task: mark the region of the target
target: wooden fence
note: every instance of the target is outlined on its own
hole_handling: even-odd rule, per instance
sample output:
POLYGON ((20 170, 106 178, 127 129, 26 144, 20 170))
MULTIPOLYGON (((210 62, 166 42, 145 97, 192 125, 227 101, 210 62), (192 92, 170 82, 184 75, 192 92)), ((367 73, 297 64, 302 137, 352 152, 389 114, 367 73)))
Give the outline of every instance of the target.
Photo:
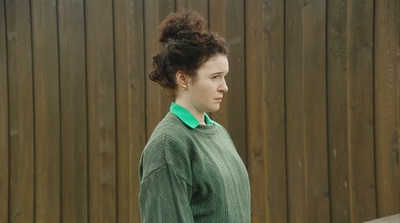
POLYGON ((153 129, 168 110, 170 102, 157 85, 148 80, 147 75, 152 67, 151 54, 158 49, 156 34, 158 24, 166 15, 182 7, 197 10, 208 20, 210 29, 227 38, 231 50, 230 63, 229 91, 220 111, 211 116, 229 131, 249 171, 252 190, 252 219, 254 223, 274 222, 341 223, 366 221, 400 212, 399 122, 400 118, 400 35, 399 0, 118 0, 0 0, 0 222, 140 222, 138 203, 139 184, 137 167, 141 152, 153 129))

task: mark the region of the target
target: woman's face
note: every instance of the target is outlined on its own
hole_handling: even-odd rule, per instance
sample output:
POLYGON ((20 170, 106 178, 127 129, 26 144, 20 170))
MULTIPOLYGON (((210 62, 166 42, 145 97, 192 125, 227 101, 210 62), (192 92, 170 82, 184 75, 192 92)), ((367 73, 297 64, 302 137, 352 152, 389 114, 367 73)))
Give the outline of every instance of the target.
POLYGON ((186 98, 187 103, 185 107, 187 109, 192 113, 200 115, 204 115, 204 112, 214 112, 218 111, 223 98, 223 94, 227 92, 228 88, 225 79, 229 71, 229 65, 228 60, 226 55, 218 54, 206 62, 198 69, 197 76, 193 79, 189 79, 186 98))

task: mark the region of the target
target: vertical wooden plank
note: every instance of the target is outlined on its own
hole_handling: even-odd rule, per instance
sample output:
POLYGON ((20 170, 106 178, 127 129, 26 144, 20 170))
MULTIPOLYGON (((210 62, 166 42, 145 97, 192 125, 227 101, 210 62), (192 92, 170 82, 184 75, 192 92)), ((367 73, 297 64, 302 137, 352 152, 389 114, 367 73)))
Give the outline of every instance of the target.
POLYGON ((286 34, 286 42, 287 48, 286 55, 287 123, 287 132, 288 182, 289 222, 329 222, 329 195, 327 153, 326 101, 326 91, 325 38, 326 6, 325 1, 288 1, 286 9, 287 21, 286 34))
POLYGON ((349 142, 350 192, 352 218, 352 222, 362 222, 376 218, 375 178, 374 161, 373 97, 373 0, 350 0, 348 7, 348 31, 348 62, 349 66, 348 75, 348 88, 349 142))
POLYGON ((268 222, 287 222, 286 183, 285 125, 284 88, 284 3, 279 0, 264 2, 256 0, 246 1, 245 9, 246 45, 246 99, 247 109, 246 113, 247 121, 247 161, 252 189, 252 221, 261 223, 268 222))
POLYGON ((347 0, 334 0, 328 2, 328 13, 327 32, 328 36, 327 49, 328 47, 327 59, 328 107, 328 118, 329 166, 330 198, 331 222, 336 223, 351 222, 349 169, 348 140, 348 115, 347 104, 348 106, 347 89, 348 84, 347 75, 348 70, 347 47, 347 0))
POLYGON ((153 82, 148 78, 148 74, 153 70, 153 65, 152 55, 158 52, 160 48, 158 41, 158 27, 164 18, 171 13, 175 11, 175 0, 146 0, 144 3, 144 8, 145 44, 145 56, 146 92, 146 132, 147 134, 146 139, 148 139, 156 126, 169 110, 171 99, 167 97, 166 93, 158 84, 153 82))
POLYGON ((266 169, 267 162, 266 157, 266 138, 267 136, 265 115, 266 111, 264 81, 266 74, 264 62, 265 52, 265 44, 259 45, 264 39, 263 27, 266 27, 264 15, 265 5, 260 1, 255 0, 253 1, 246 1, 245 23, 246 29, 246 100, 247 108, 246 112, 247 118, 247 166, 249 174, 251 188, 252 222, 257 223, 262 223, 267 222, 267 183, 268 183, 266 169), (262 22, 262 26, 260 26, 260 19, 262 22))
POLYGON ((304 165, 306 190, 306 222, 330 222, 329 196, 327 139, 326 94, 326 1, 320 0, 303 1, 303 63, 304 113, 304 143, 305 149, 304 153, 305 161, 304 165))
MULTIPOLYGON (((284 78, 284 21, 283 17, 284 13, 284 3, 281 1, 271 1, 266 3, 264 10, 264 18, 263 27, 264 37, 263 41, 266 55, 263 63, 265 67, 264 73, 265 77, 263 84, 265 91, 263 99, 266 104, 265 117, 265 129, 267 133, 265 150, 266 152, 266 186, 267 197, 263 198, 267 200, 267 207, 266 214, 268 222, 287 222, 286 181, 286 164, 285 141, 285 118, 284 97, 285 93, 284 78)), ((248 85, 248 92, 256 90, 250 85, 248 85)), ((249 112, 248 117, 253 114, 249 112)))
MULTIPOLYGON (((397 19, 398 23, 393 27, 397 27, 396 32, 397 39, 397 43, 392 47, 397 47, 397 70, 396 72, 398 83, 397 89, 398 93, 398 97, 397 95, 398 101, 397 100, 398 109, 397 107, 398 114, 397 118, 398 134, 398 139, 397 150, 395 151, 397 155, 397 167, 398 165, 397 172, 397 179, 400 179, 400 147, 400 118, 399 120, 400 116, 399 117, 400 111, 400 2, 397 2, 397 7, 398 9, 394 15, 396 21, 397 19)), ((400 180, 398 181, 397 182, 398 188, 400 188, 400 180)), ((400 208, 398 208, 398 212, 400 212, 400 208)))
POLYGON ((303 85, 304 71, 303 26, 303 18, 302 13, 303 1, 289 0, 285 2, 285 82, 286 118, 287 174, 288 217, 288 222, 307 222, 306 195, 305 157, 304 156, 305 149, 304 140, 305 135, 304 131, 305 127, 305 106, 304 102, 305 98, 304 86, 303 85))
POLYGON ((60 222, 60 125, 59 76, 57 30, 57 9, 55 0, 32 1, 32 25, 34 77, 35 127, 35 221, 40 222, 60 222))
POLYGON ((179 9, 185 8, 183 9, 193 10, 197 12, 204 17, 207 22, 208 20, 208 0, 176 0, 176 10, 181 10, 179 9))
POLYGON ((61 222, 88 222, 88 171, 87 152, 87 105, 86 82, 85 29, 84 6, 83 0, 74 0, 72 1, 58 1, 58 8, 59 35, 60 81, 61 109, 61 213, 61 222))
POLYGON ((399 1, 391 0, 376 1, 375 7, 374 38, 375 45, 374 52, 374 74, 375 122, 375 149, 377 200, 377 217, 383 217, 395 214, 400 211, 399 163, 398 156, 398 151, 399 147, 398 140, 398 122, 397 118, 398 110, 398 92, 399 72, 397 64, 397 59, 398 47, 393 47, 399 44, 399 30, 397 26, 399 21, 399 1))
POLYGON ((144 58, 145 57, 144 50, 143 1, 125 0, 119 0, 114 2, 115 30, 116 73, 116 96, 117 128, 117 188, 118 192, 117 213, 117 222, 140 222, 140 212, 138 203, 139 185, 138 168, 141 153, 146 143, 145 102, 145 80, 146 76, 144 72, 145 67, 144 58))
POLYGON ((209 21, 210 30, 217 33, 223 37, 226 38, 228 46, 231 52, 229 56, 229 61, 230 73, 227 79, 227 83, 229 90, 227 93, 219 111, 212 114, 212 118, 226 128, 234 142, 239 154, 245 163, 247 162, 246 151, 246 106, 245 95, 246 91, 245 84, 245 50, 244 43, 245 39, 244 28, 244 1, 230 0, 211 0, 209 3, 209 21))
POLYGON ((89 146, 88 150, 89 160, 89 218, 91 222, 116 222, 116 168, 115 103, 114 57, 113 22, 113 5, 111 0, 90 0, 85 2, 86 24, 87 61, 88 113, 88 140, 89 146))
POLYGON ((0 0, 0 208, 0 222, 8 222, 9 202, 9 197, 10 193, 9 188, 9 122, 8 91, 7 58, 7 45, 6 34, 5 5, 5 1, 0 0))
MULTIPOLYGON (((397 46, 397 76, 399 80, 398 83, 398 114, 397 118, 398 128, 398 144, 397 155, 397 159, 400 163, 400 140, 400 4, 398 4, 398 8, 399 10, 397 10, 398 14, 397 15, 397 22, 398 20, 397 27, 398 27, 397 32, 398 39, 397 46)), ((400 179, 400 167, 399 165, 398 172, 399 173, 397 179, 400 179)), ((400 180, 398 183, 400 188, 400 180)))
POLYGON ((33 100, 32 59, 31 32, 31 18, 30 5, 28 2, 14 1, 6 1, 7 41, 9 89, 9 122, 10 134, 9 143, 10 171, 9 223, 20 222, 26 223, 29 222, 34 222, 34 133, 33 100))

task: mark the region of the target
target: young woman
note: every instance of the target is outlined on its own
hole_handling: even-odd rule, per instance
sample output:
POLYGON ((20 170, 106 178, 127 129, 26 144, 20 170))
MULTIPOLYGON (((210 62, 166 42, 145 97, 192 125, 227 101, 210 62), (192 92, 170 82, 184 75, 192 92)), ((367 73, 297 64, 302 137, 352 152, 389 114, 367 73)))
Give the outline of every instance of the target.
POLYGON ((229 71, 229 66, 227 57, 228 51, 224 39, 207 30, 205 20, 195 12, 184 11, 179 13, 171 14, 161 23, 159 40, 162 46, 162 50, 153 56, 153 64, 155 69, 149 75, 150 79, 158 83, 163 87, 169 90, 174 99, 169 112, 154 130, 142 154, 139 167, 140 187, 139 202, 142 222, 148 222, 155 223, 160 222, 175 223, 206 222, 247 223, 251 222, 250 211, 250 187, 247 171, 227 131, 220 125, 210 119, 206 112, 217 112, 224 95, 228 90, 225 79, 229 71))

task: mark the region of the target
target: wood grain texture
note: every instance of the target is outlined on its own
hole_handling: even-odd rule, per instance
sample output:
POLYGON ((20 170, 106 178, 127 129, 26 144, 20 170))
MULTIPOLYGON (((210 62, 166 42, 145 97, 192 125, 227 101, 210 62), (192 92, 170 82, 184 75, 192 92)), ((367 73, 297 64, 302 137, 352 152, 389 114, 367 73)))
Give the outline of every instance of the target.
POLYGON ((286 56, 286 70, 287 132, 288 142, 287 146, 288 170, 289 221, 298 222, 329 222, 329 196, 327 150, 326 101, 326 87, 325 42, 326 6, 325 1, 309 1, 297 2, 291 1, 286 9, 286 14, 292 14, 286 24, 286 56))
POLYGON ((209 16, 210 21, 209 25, 211 31, 215 32, 226 39, 228 47, 231 52, 229 55, 229 74, 227 78, 227 83, 229 90, 225 95, 224 99, 218 112, 212 114, 211 117, 225 127, 229 133, 235 144, 236 148, 244 163, 247 163, 246 140, 246 124, 245 77, 245 62, 244 57, 245 53, 244 14, 244 1, 238 1, 230 0, 218 1, 212 0, 209 4, 210 11, 209 16))
POLYGON ((88 150, 89 180, 88 184, 89 196, 89 218, 90 222, 115 222, 117 217, 116 208, 117 193, 116 190, 116 151, 115 88, 114 57, 113 20, 112 1, 108 0, 92 1, 85 1, 87 57, 87 77, 88 107, 88 150))
POLYGON ((61 222, 88 222, 88 163, 87 114, 86 61, 84 5, 83 0, 75 0, 71 1, 58 1, 59 44, 60 85, 60 95, 61 105, 60 109, 61 125, 61 222))
POLYGON ((374 166, 374 134, 373 99, 373 14, 373 1, 350 0, 348 7, 348 18, 349 24, 348 31, 348 61, 349 67, 348 74, 348 117, 349 121, 348 125, 349 131, 349 162, 351 215, 352 222, 361 222, 376 218, 376 190, 374 166))
POLYGON ((246 80, 247 126, 247 146, 248 150, 247 155, 247 167, 251 184, 252 216, 252 221, 256 223, 266 222, 267 216, 266 217, 267 202, 265 198, 267 195, 267 191, 266 187, 267 183, 266 168, 267 163, 265 150, 266 144, 265 136, 267 135, 266 126, 267 122, 259 120, 264 120, 266 107, 263 96, 266 90, 264 86, 265 81, 264 50, 258 50, 265 45, 258 44, 265 39, 262 27, 258 26, 260 18, 263 18, 263 7, 259 1, 246 1, 246 29, 249 30, 246 34, 246 64, 246 80))
POLYGON ((307 222, 306 190, 307 190, 306 184, 305 165, 305 152, 306 146, 304 142, 306 124, 304 119, 305 115, 305 95, 303 83, 304 69, 303 26, 303 17, 302 13, 303 5, 303 1, 293 1, 291 0, 286 2, 285 11, 286 18, 285 21, 285 88, 286 128, 287 172, 288 222, 307 222))
POLYGON ((375 44, 374 51, 374 96, 375 102, 374 106, 375 116, 375 149, 377 201, 377 217, 382 217, 398 213, 400 209, 400 174, 398 137, 399 133, 399 121, 394 121, 399 113, 398 106, 398 99, 399 91, 398 87, 399 77, 397 54, 398 47, 392 47, 399 43, 399 1, 389 0, 376 2, 375 7, 375 12, 377 15, 374 22, 375 31, 374 40, 375 44))
POLYGON ((144 72, 144 48, 143 1, 120 0, 114 2, 115 33, 116 70, 117 126, 117 169, 118 173, 117 184, 118 195, 117 210, 117 222, 140 222, 140 214, 138 202, 139 184, 138 168, 141 153, 145 145, 146 139, 146 132, 142 130, 146 129, 145 116, 145 80, 146 76, 144 72))
POLYGON ((8 94, 8 85, 7 52, 6 26, 5 9, 5 2, 2 0, 0 0, 0 208, 0 222, 8 222, 8 217, 9 207, 8 203, 10 194, 9 191, 9 117, 8 94))
POLYGON ((9 86, 9 126, 10 130, 9 141, 10 150, 9 158, 10 168, 9 172, 10 176, 9 185, 10 189, 9 206, 9 223, 20 222, 26 223, 34 221, 34 152, 34 114, 32 64, 32 53, 31 18, 30 5, 23 2, 11 1, 6 1, 7 41, 7 51, 9 86))
POLYGON ((347 0, 335 0, 328 2, 328 9, 327 28, 328 32, 327 41, 327 81, 328 85, 327 96, 328 103, 327 108, 328 141, 329 157, 330 204, 331 216, 331 223, 351 222, 350 188, 349 169, 349 156, 348 151, 349 147, 348 128, 348 93, 347 89, 348 83, 348 48, 347 44, 348 38, 347 9, 347 0))
POLYGON ((56 2, 52 0, 32 1, 32 27, 33 49, 33 56, 34 96, 35 108, 34 112, 35 116, 35 221, 42 222, 60 222, 60 155, 60 105, 59 82, 58 44, 57 21, 57 9, 56 2))
POLYGON ((398 0, 323 0, 248 0, 244 1, 226 0, 52 0, 22 1, 0 0, 0 222, 140 222, 138 201, 139 185, 137 168, 141 153, 154 128, 168 111, 171 101, 161 87, 149 80, 148 74, 152 69, 152 54, 159 50, 158 25, 170 13, 183 8, 197 11, 206 18, 211 29, 226 38, 231 51, 228 84, 229 89, 219 112, 211 114, 212 118, 223 125, 231 135, 248 169, 252 193, 252 222, 313 222, 354 223, 372 220, 399 212, 400 172, 398 147, 400 142, 400 4, 398 0))
POLYGON ((175 11, 175 0, 146 0, 144 3, 144 14, 145 40, 145 63, 146 85, 146 140, 148 140, 156 126, 167 113, 170 107, 171 99, 167 96, 167 92, 160 87, 157 83, 153 82, 148 78, 148 74, 153 70, 153 62, 152 55, 156 53, 161 49, 158 40, 158 35, 159 33, 158 28, 160 24, 166 16, 175 11))
POLYGON ((330 222, 328 168, 327 131, 326 104, 327 106, 326 95, 326 1, 317 0, 303 1, 303 56, 303 68, 304 114, 304 144, 305 148, 304 153, 305 163, 304 163, 306 195, 306 213, 307 215, 306 222, 330 222))
POLYGON ((204 17, 206 21, 209 21, 208 10, 209 7, 208 0, 176 0, 176 10, 186 9, 189 10, 193 10, 197 12, 204 17))
POLYGON ((284 6, 282 1, 270 1, 266 3, 259 1, 246 1, 246 25, 246 100, 247 108, 246 112, 247 136, 247 161, 252 189, 252 222, 287 222, 286 183, 286 170, 285 136, 284 77, 284 31, 283 14, 284 6))

